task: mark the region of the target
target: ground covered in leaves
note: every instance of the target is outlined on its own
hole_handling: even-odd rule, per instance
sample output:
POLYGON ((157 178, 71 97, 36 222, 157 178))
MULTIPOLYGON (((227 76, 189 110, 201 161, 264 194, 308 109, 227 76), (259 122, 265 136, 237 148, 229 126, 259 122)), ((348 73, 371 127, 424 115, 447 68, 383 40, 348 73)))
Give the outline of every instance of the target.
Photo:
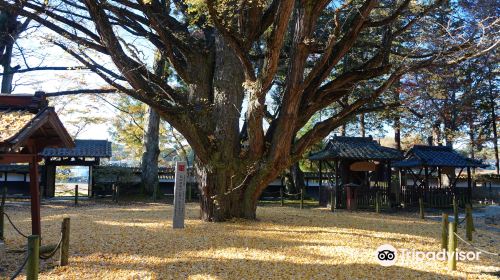
MULTIPOLYGON (((56 243, 59 237, 60 224, 64 216, 71 216, 70 265, 65 267, 56 267, 56 260, 42 261, 41 279, 441 279, 497 279, 499 268, 499 257, 482 255, 479 261, 459 262, 457 272, 449 272, 445 261, 412 260, 407 262, 398 261, 395 266, 385 267, 379 265, 375 257, 375 249, 382 244, 390 244, 399 249, 430 251, 440 251, 440 222, 419 220, 415 214, 377 214, 369 212, 341 212, 333 213, 321 208, 302 209, 267 205, 258 208, 259 221, 244 221, 238 220, 217 224, 200 222, 198 204, 187 204, 186 229, 173 230, 171 226, 172 206, 163 204, 138 204, 116 205, 108 203, 85 202, 75 208, 69 204, 44 205, 42 209, 43 244, 56 243)), ((499 233, 478 228, 474 236, 474 243, 493 251, 500 252, 499 233)), ((30 229, 29 206, 9 206, 6 210, 25 233, 30 229)), ((9 253, 0 264, 0 278, 5 278, 14 271, 24 256, 18 253, 9 253)), ((24 248, 26 241, 15 233, 8 224, 6 242, 8 250, 24 248)), ((459 243, 459 250, 469 251, 468 246, 459 243)), ((463 227, 458 232, 465 235, 463 227)))

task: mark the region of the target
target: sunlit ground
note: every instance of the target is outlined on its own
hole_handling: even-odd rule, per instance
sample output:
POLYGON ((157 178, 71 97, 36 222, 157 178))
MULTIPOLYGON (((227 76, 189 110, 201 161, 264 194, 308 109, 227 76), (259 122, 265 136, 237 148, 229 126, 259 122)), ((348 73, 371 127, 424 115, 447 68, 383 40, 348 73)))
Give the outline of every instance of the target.
MULTIPOLYGON (((419 220, 415 214, 378 214, 367 212, 344 212, 332 213, 325 209, 312 208, 303 210, 291 207, 267 206, 259 207, 258 212, 259 221, 234 221, 220 224, 204 223, 198 220, 199 212, 197 203, 188 204, 186 226, 182 231, 171 229, 172 206, 161 204, 116 205, 90 202, 83 202, 78 208, 68 205, 44 206, 42 210, 43 244, 56 243, 59 237, 60 224, 64 216, 71 216, 71 230, 70 265, 66 267, 56 267, 56 260, 42 261, 41 279, 435 279, 439 278, 480 279, 497 279, 494 273, 500 270, 498 257, 482 255, 480 261, 458 262, 458 272, 449 272, 445 261, 412 260, 404 263, 399 260, 393 267, 383 267, 378 264, 375 257, 375 249, 382 244, 390 244, 399 249, 412 249, 424 251, 440 251, 440 222, 419 220)), ((495 252, 500 250, 498 233, 479 229, 474 235, 474 243, 495 252)), ((30 224, 28 207, 8 207, 7 211, 24 232, 29 232, 30 224)), ((5 269, 1 274, 4 278, 15 270, 22 258, 20 254, 9 253, 7 260, 0 264, 5 269)), ((17 249, 25 246, 25 240, 15 234, 11 227, 7 226, 7 249, 17 249)), ((459 243, 459 250, 469 251, 469 247, 459 243)), ((458 230, 464 236, 464 228, 458 230)))

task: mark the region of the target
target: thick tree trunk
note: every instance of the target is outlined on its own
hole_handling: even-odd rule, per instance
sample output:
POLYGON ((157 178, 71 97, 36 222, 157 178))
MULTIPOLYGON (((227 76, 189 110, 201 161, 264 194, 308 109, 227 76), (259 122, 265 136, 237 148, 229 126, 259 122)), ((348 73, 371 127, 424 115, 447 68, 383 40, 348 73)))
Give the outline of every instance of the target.
MULTIPOLYGON (((159 145, 160 115, 156 110, 151 107, 148 108, 145 130, 146 129, 143 140, 143 154, 141 164, 141 176, 144 192, 147 194, 153 195, 153 200, 157 199, 159 185, 158 172, 158 159, 160 152, 159 145)), ((166 60, 158 53, 155 59, 155 74, 163 77, 165 73, 167 65, 166 64, 166 60)))
POLYGON ((141 167, 142 172, 141 177, 144 190, 146 194, 152 194, 156 196, 159 182, 158 177, 158 157, 160 153, 159 144, 159 136, 160 116, 153 108, 149 107, 148 112, 147 125, 143 143, 144 151, 142 158, 141 167))
POLYGON ((6 48, 1 60, 3 69, 3 74, 1 84, 1 93, 8 94, 12 93, 12 85, 14 74, 14 72, 11 66, 12 54, 13 46, 13 42, 6 44, 6 48))
POLYGON ((15 42, 18 37, 19 33, 23 31, 20 24, 17 20, 17 15, 4 11, 0 12, 0 63, 3 69, 3 74, 1 84, 1 93, 5 93, 10 94, 13 89, 13 80, 14 74, 17 70, 18 66, 13 68, 11 65, 13 53, 13 47, 15 42))
POLYGON ((299 162, 295 162, 290 168, 289 171, 289 175, 287 176, 289 181, 286 185, 286 186, 288 193, 293 194, 297 194, 305 187, 305 183, 304 174, 300 167, 299 162))
POLYGON ((214 103, 213 110, 208 114, 206 119, 200 120, 207 129, 207 136, 211 145, 206 146, 208 158, 196 159, 195 163, 198 185, 201 195, 200 199, 201 217, 204 221, 223 221, 234 217, 255 219, 256 199, 244 194, 248 184, 245 180, 250 172, 241 161, 240 154, 241 149, 239 127, 239 121, 241 114, 241 109, 244 93, 243 85, 245 78, 241 65, 233 50, 227 46, 219 33, 215 35, 215 51, 213 81, 213 90, 211 98, 214 103))
MULTIPOLYGON (((258 196, 255 196, 254 193, 244 191, 253 185, 254 180, 248 180, 248 177, 244 178, 240 175, 236 174, 234 169, 227 167, 231 165, 224 166, 220 165, 216 167, 204 165, 197 160, 195 164, 195 168, 198 182, 201 194, 200 198, 201 216, 202 221, 219 222, 233 218, 256 219, 256 209, 258 201, 258 196)), ((267 181, 262 183, 267 184, 267 181)))
POLYGON ((496 95, 494 94, 492 82, 491 73, 490 74, 489 72, 490 76, 488 79, 489 87, 489 98, 491 117, 491 121, 493 137, 493 144, 495 157, 495 161, 496 175, 500 174, 500 160, 499 156, 498 139, 497 122, 496 107, 496 95))

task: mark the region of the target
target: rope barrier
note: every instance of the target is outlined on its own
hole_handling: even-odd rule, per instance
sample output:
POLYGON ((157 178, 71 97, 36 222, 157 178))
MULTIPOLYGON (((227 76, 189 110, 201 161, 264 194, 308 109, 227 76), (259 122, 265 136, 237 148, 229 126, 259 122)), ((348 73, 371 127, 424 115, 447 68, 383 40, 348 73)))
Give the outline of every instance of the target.
POLYGON ((22 264, 18 269, 13 275, 14 276, 11 276, 10 280, 13 280, 19 276, 19 275, 26 265, 29 257, 29 254, 27 253, 25 258, 22 264))
POLYGON ((4 212, 3 214, 6 216, 9 222, 12 226, 17 232, 19 234, 25 238, 28 238, 28 236, 22 233, 15 225, 12 221, 8 214, 4 212))
POLYGON ((463 239, 455 232, 454 231, 454 235, 459 239, 471 247, 472 247, 477 250, 486 254, 497 256, 500 256, 500 253, 495 253, 487 251, 484 250, 477 247, 463 239))
POLYGON ((61 237, 58 243, 54 249, 53 250, 53 251, 47 254, 40 254, 40 259, 46 260, 54 256, 56 252, 60 249, 62 242, 62 240, 63 238, 61 233, 61 237))

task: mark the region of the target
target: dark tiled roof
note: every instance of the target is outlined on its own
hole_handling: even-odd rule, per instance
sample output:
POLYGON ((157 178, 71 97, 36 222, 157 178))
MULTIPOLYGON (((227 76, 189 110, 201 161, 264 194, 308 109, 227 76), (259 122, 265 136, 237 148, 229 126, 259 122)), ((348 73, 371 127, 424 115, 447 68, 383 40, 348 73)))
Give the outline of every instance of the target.
POLYGON ((343 159, 366 160, 394 160, 401 159, 402 155, 400 151, 380 145, 371 138, 373 137, 348 137, 334 136, 329 141, 325 149, 316 153, 310 155, 309 159, 314 160, 343 159))
POLYGON ((444 146, 430 146, 416 145, 409 150, 405 157, 405 160, 394 163, 394 167, 412 167, 429 166, 452 167, 483 167, 484 165, 479 161, 465 157, 457 152, 452 147, 444 146))
POLYGON ((44 157, 88 157, 111 158, 112 154, 111 142, 104 140, 75 140, 75 148, 48 148, 44 149, 40 155, 44 157))

